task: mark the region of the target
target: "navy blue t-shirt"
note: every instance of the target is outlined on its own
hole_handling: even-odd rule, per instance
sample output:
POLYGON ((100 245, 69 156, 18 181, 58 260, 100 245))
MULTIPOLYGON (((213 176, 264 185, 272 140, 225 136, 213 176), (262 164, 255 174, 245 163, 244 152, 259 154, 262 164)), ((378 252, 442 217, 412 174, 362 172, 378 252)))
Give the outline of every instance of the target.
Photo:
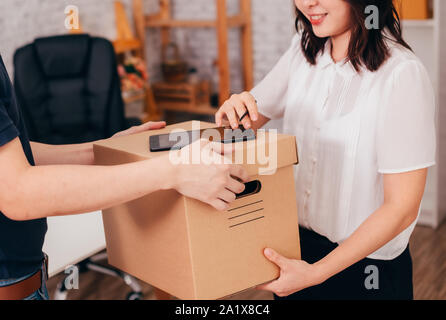
MULTIPOLYGON (((43 257, 42 248, 47 227, 46 219, 41 219, 21 222, 8 219, 1 211, 0 214, 0 279, 18 278, 37 271, 41 265, 43 257)), ((27 132, 16 99, 11 82, 2 59, 0 55, 0 147, 19 137, 24 152, 30 164, 34 166, 34 161, 27 132)))

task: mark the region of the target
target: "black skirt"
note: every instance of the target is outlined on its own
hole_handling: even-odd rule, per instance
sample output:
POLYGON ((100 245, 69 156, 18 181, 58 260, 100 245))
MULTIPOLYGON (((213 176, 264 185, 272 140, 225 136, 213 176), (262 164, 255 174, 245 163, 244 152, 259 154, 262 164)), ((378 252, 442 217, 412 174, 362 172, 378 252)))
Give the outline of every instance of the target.
MULTIPOLYGON (((412 262, 408 246, 401 255, 392 260, 379 260, 366 258, 360 261, 327 280, 323 283, 300 291, 287 297, 282 298, 275 296, 276 300, 366 300, 372 299, 379 300, 413 300, 412 262)), ((338 244, 331 242, 327 238, 307 229, 300 227, 301 253, 303 260, 311 264, 317 262, 323 258, 338 246, 338 244)))

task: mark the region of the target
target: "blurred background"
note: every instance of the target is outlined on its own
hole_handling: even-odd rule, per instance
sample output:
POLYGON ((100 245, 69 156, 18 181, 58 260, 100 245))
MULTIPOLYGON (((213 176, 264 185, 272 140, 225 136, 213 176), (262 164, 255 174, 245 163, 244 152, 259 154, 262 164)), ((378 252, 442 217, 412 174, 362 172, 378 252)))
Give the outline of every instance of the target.
MULTIPOLYGON (((1 46, 0 51, 10 75, 14 75, 13 56, 16 49, 32 41, 36 38, 71 33, 65 27, 64 21, 68 15, 64 12, 68 5, 78 6, 80 23, 82 31, 92 35, 106 38, 113 41, 118 39, 115 0, 63 0, 59 1, 45 0, 6 0, 0 2, 0 26, 3 31, 0 36, 1 46)), ((252 76, 255 82, 260 81, 274 65, 287 48, 294 33, 294 9, 291 0, 253 0, 251 5, 252 29, 252 57, 253 61, 252 76)), ((179 54, 178 58, 187 62, 189 72, 197 75, 201 81, 209 81, 211 95, 218 92, 219 79, 217 62, 219 50, 216 28, 179 27, 170 29, 170 42, 178 48, 179 54)), ((142 40, 144 47, 144 60, 152 84, 163 80, 162 66, 163 58, 163 42, 161 28, 157 26, 145 28, 144 39, 138 39, 138 35, 135 31, 135 23, 132 0, 122 0, 122 4, 126 14, 127 20, 135 39, 142 40)), ((215 20, 217 16, 217 9, 213 0, 171 0, 169 14, 177 20, 195 20, 208 21, 215 20)), ((240 28, 228 28, 227 38, 230 90, 235 93, 240 92, 244 89, 243 81, 240 28)), ((160 2, 156 0, 142 1, 143 11, 139 14, 154 15, 160 11, 160 2)), ((239 0, 228 0, 226 5, 228 17, 239 13, 239 0)), ((183 114, 177 119, 172 119, 175 123, 188 117, 183 114)), ((213 113, 213 109, 194 114, 201 116, 205 113, 213 113)), ((137 107, 135 107, 130 112, 133 116, 137 107)), ((166 59, 172 58, 168 51, 166 59)))
MULTIPOLYGON (((68 35, 73 36, 73 48, 80 48, 84 35, 108 39, 112 45, 117 64, 110 63, 119 80, 119 94, 123 99, 118 104, 127 119, 134 119, 130 123, 161 120, 173 123, 189 120, 212 121, 217 108, 230 94, 249 90, 265 76, 287 49, 294 34, 294 4, 290 0, 120 0, 3 0, 0 3, 0 52, 11 78, 17 83, 27 83, 15 77, 30 78, 35 75, 26 73, 29 61, 17 59, 14 64, 14 57, 17 50, 33 43, 38 38, 50 39, 52 45, 60 41, 53 36, 68 35), (18 65, 22 71, 14 70, 18 65)), ((446 175, 443 163, 446 159, 445 143, 446 133, 444 128, 446 100, 446 2, 439 0, 398 0, 398 7, 403 19, 403 35, 427 68, 437 95, 439 141, 437 166, 430 170, 425 196, 422 205, 422 215, 411 241, 414 265, 415 299, 446 299, 446 240, 444 219, 446 211, 446 175)), ((103 250, 105 246, 100 215, 94 213, 74 220, 50 219, 46 247, 53 259, 52 278, 49 283, 53 298, 58 284, 63 283, 65 267, 81 262, 89 256, 103 250), (87 224, 91 228, 82 232, 87 224)), ((91 299, 121 299, 126 297, 126 285, 106 275, 89 271, 85 264, 82 290, 69 291, 68 298, 91 299)), ((49 68, 44 59, 59 50, 56 44, 54 50, 40 49, 46 43, 38 42, 32 47, 43 55, 34 62, 49 68)), ((164 297, 149 286, 142 283, 144 298, 164 297)), ((99 79, 105 69, 92 66, 84 76, 99 79)), ((267 293, 247 292, 242 298, 272 298, 267 293)), ((67 57, 66 72, 76 63, 76 57, 67 57)), ((272 121, 268 127, 281 129, 281 121, 272 121)), ((46 141, 35 132, 36 140, 46 141)), ((73 123, 71 137, 77 134, 73 123)), ((31 109, 28 122, 33 122, 31 109)), ((30 101, 25 96, 18 101, 30 101)), ((31 91, 32 87, 21 89, 31 91)))

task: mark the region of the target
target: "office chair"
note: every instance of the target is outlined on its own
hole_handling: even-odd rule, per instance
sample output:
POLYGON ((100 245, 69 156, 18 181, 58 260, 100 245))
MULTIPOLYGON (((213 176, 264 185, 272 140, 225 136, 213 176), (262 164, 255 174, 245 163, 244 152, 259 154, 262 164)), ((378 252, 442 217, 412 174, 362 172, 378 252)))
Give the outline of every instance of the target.
POLYGON ((32 141, 50 144, 67 144, 87 142, 110 137, 115 133, 125 129, 132 125, 138 124, 139 120, 133 119, 126 120, 124 114, 124 104, 122 100, 115 53, 112 45, 108 40, 83 34, 81 35, 64 35, 37 39, 31 44, 17 50, 14 56, 15 77, 14 81, 17 97, 32 141))
MULTIPOLYGON (((104 39, 83 34, 57 36, 37 39, 32 43, 17 50, 14 56, 14 64, 15 72, 14 83, 17 97, 31 141, 55 145, 83 143, 111 137, 115 133, 141 123, 138 119, 125 119, 115 53, 112 44, 104 39)), ((78 264, 80 271, 92 270, 121 278, 132 290, 126 299, 135 300, 142 297, 141 288, 136 280, 129 275, 110 267, 106 267, 96 262, 107 257, 103 253, 89 258, 78 264)), ((65 286, 65 280, 58 284, 55 299, 65 299, 68 292, 65 286)))

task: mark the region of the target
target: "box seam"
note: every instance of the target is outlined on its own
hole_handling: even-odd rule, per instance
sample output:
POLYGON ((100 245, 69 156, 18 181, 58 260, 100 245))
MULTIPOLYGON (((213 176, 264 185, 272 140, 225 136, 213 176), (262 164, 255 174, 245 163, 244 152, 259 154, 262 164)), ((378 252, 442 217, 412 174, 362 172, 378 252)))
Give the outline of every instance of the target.
POLYGON ((196 279, 194 270, 194 265, 192 257, 192 246, 190 234, 190 229, 188 213, 187 199, 184 195, 183 197, 184 207, 184 212, 186 223, 187 233, 187 237, 189 253, 189 260, 191 267, 192 282, 194 298, 196 299, 197 297, 196 279))

